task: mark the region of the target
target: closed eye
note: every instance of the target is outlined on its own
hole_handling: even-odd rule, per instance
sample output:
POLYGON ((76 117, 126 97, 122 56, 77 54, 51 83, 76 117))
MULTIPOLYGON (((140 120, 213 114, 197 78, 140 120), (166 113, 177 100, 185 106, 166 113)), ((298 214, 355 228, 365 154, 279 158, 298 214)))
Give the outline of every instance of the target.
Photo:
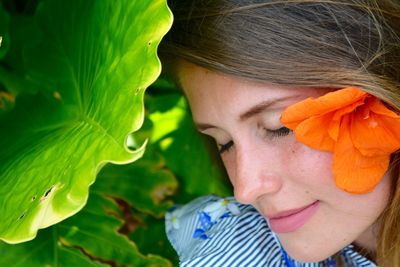
POLYGON ((219 153, 222 154, 225 152, 229 151, 233 145, 235 143, 232 140, 224 144, 220 144, 219 147, 219 153))
MULTIPOLYGON (((281 127, 281 128, 273 130, 265 128, 264 129, 266 133, 267 137, 271 138, 282 137, 288 136, 288 135, 292 133, 292 130, 286 127, 281 127)), ((234 142, 232 140, 224 144, 220 144, 219 147, 219 153, 222 154, 229 151, 232 147, 234 144, 234 142)))
POLYGON ((264 129, 266 132, 267 136, 272 138, 279 137, 283 137, 288 135, 292 133, 292 130, 286 127, 281 127, 281 128, 273 130, 268 129, 264 128, 264 129))

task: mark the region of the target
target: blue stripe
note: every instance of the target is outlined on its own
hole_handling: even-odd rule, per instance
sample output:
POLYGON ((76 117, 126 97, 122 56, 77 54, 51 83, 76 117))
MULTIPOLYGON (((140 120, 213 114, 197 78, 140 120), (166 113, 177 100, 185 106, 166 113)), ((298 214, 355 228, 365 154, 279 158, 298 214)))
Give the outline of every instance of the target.
POLYGON ((268 238, 266 238, 261 250, 257 253, 254 253, 253 257, 248 259, 251 263, 252 261, 253 266, 281 266, 282 260, 281 256, 279 253, 278 245, 273 238, 269 235, 268 238), (270 253, 273 252, 275 253, 270 253))
POLYGON ((258 240, 252 237, 250 238, 248 237, 252 236, 256 236, 253 234, 257 234, 257 232, 254 224, 257 224, 257 221, 253 224, 249 224, 239 230, 242 232, 238 234, 235 238, 235 242, 230 244, 230 253, 219 259, 218 263, 222 266, 232 266, 232 261, 237 262, 238 257, 245 253, 245 248, 246 248, 245 244, 250 242, 252 241, 254 242, 258 240), (229 257, 231 259, 226 259, 229 257))
MULTIPOLYGON (((241 235, 246 234, 247 227, 251 228, 253 226, 250 222, 258 217, 255 213, 254 216, 252 216, 243 221, 239 222, 236 227, 230 229, 230 231, 223 236, 220 237, 215 235, 215 239, 219 238, 218 243, 218 247, 217 245, 218 250, 215 250, 216 247, 214 247, 214 255, 213 253, 210 258, 206 256, 203 260, 199 259, 193 262, 193 266, 224 266, 223 263, 224 256, 235 257, 235 252, 231 249, 237 244, 241 244, 242 242, 241 235), (243 231, 243 227, 246 227, 243 231)), ((210 243, 203 244, 207 247, 210 247, 210 243)), ((247 234, 247 239, 249 236, 247 234)))
POLYGON ((268 235, 265 234, 265 228, 260 231, 261 230, 257 229, 259 238, 255 238, 251 243, 250 241, 247 247, 242 250, 248 251, 239 257, 238 257, 236 261, 238 266, 245 266, 246 262, 250 262, 253 257, 253 260, 255 255, 260 254, 261 251, 257 253, 265 244, 267 242, 271 242, 271 240, 268 240, 268 235))

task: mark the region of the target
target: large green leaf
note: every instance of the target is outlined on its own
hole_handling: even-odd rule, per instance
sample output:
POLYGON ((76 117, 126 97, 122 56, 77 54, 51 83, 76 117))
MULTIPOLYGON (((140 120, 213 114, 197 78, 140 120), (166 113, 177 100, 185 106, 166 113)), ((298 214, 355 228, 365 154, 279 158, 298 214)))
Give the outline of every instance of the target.
POLYGON ((58 224, 40 232, 35 240, 21 244, 14 245, 4 244, 0 244, 0 266, 26 267, 24 266, 35 267, 51 266, 56 267, 68 267, 77 266, 81 267, 110 265, 115 266, 131 266, 135 267, 154 266, 171 266, 170 262, 158 256, 145 256, 140 253, 135 245, 125 236, 117 232, 122 225, 122 221, 114 216, 120 213, 118 206, 111 200, 109 200, 98 194, 92 194, 88 203, 80 213, 58 224))
POLYGON ((143 154, 143 147, 134 152, 127 149, 126 140, 129 133, 140 127, 143 119, 143 91, 160 73, 160 64, 156 54, 158 43, 170 26, 172 18, 164 0, 119 1, 71 0, 67 1, 47 0, 39 7, 37 17, 43 33, 42 41, 28 49, 25 55, 31 81, 41 85, 41 90, 35 97, 23 96, 17 98, 15 108, 9 113, 0 117, 0 211, 2 218, 0 225, 0 239, 10 243, 22 242, 34 238, 38 229, 52 225, 78 212, 86 203, 89 189, 101 167, 107 162, 123 164, 134 161, 143 154))

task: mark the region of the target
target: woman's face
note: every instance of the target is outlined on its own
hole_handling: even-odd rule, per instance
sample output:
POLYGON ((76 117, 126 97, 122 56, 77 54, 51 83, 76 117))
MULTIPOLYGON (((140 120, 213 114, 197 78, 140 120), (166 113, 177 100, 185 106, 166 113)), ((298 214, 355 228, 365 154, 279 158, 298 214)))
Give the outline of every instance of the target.
POLYGON ((332 159, 331 153, 314 150, 296 141, 294 134, 282 126, 279 116, 286 107, 308 97, 318 97, 328 91, 320 89, 290 88, 252 82, 230 76, 221 75, 183 61, 179 68, 180 82, 188 98, 195 122, 200 131, 214 138, 220 149, 221 156, 234 188, 235 197, 240 202, 253 205, 268 221, 273 231, 276 232, 283 246, 290 256, 301 261, 320 261, 332 255, 347 245, 353 243, 370 250, 375 250, 376 234, 376 221, 387 204, 390 188, 390 179, 387 174, 371 193, 358 195, 346 193, 335 186, 331 171, 332 159))

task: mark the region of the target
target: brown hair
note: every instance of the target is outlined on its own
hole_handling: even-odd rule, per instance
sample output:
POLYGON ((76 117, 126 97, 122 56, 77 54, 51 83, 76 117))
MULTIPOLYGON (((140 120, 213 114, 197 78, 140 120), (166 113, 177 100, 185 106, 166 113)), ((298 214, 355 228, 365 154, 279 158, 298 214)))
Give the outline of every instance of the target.
MULTIPOLYGON (((400 2, 392 0, 202 0, 180 0, 169 3, 176 19, 172 29, 161 44, 160 52, 163 59, 180 58, 212 70, 253 80, 283 85, 310 87, 340 88, 348 86, 357 86, 383 100, 394 108, 400 111, 400 2)), ((391 164, 394 188, 390 203, 381 217, 382 227, 378 245, 377 261, 380 266, 400 266, 400 198, 400 186, 397 185, 399 172, 397 166, 398 159, 393 159, 391 164)))

